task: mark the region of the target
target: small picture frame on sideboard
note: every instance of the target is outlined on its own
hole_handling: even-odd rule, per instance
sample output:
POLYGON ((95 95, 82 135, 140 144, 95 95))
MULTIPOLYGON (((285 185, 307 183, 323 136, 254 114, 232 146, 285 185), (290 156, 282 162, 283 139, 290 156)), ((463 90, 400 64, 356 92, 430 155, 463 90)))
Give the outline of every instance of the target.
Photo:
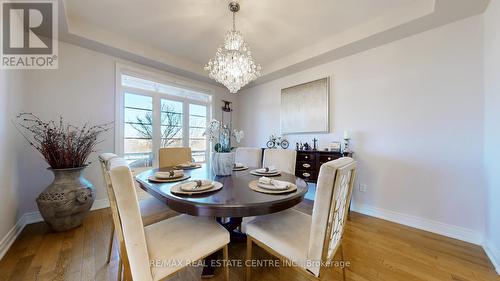
POLYGON ((341 142, 331 142, 329 146, 329 151, 336 152, 340 152, 341 150, 341 142))

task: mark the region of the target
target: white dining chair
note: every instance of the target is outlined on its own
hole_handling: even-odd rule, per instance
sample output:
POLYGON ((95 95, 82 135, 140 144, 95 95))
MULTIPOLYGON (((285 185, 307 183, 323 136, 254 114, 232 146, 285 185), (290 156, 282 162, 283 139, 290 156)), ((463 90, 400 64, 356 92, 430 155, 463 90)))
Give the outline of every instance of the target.
POLYGON ((296 157, 297 153, 295 150, 277 149, 264 149, 263 164, 264 167, 271 166, 275 166, 277 170, 292 174, 295 174, 296 157))
MULTIPOLYGON (((299 265, 298 269, 303 272, 310 273, 310 276, 318 278, 324 275, 325 265, 332 262, 338 248, 344 259, 341 245, 344 229, 347 217, 356 169, 356 162, 351 158, 345 157, 323 164, 320 169, 312 216, 292 209, 274 214, 257 217, 246 224, 247 242, 247 260, 252 260, 252 247, 254 243, 278 258, 299 265)), ((251 267, 246 268, 246 281, 251 280, 251 267)), ((345 280, 345 272, 343 267, 343 274, 345 280)))
POLYGON ((159 280, 168 277, 189 265, 189 262, 200 260, 218 251, 223 250, 224 279, 229 280, 229 273, 227 265, 228 257, 228 244, 230 240, 228 231, 216 222, 212 217, 196 217, 185 215, 181 215, 144 227, 135 191, 133 176, 128 166, 119 158, 112 158, 110 162, 110 176, 117 208, 118 222, 123 239, 124 280, 150 281, 159 280))
POLYGON ((253 147, 238 147, 235 152, 235 162, 237 163, 241 163, 246 166, 251 167, 259 167, 259 169, 262 165, 262 150, 261 148, 253 147))
MULTIPOLYGON (((140 211, 144 225, 146 226, 178 215, 180 214, 172 210, 164 203, 150 195, 143 195, 144 191, 139 201, 140 211)), ((126 161, 122 158, 119 158, 116 154, 110 153, 104 153, 99 155, 99 159, 108 197, 109 202, 115 199, 112 198, 113 192, 113 187, 109 175, 110 159, 120 159, 122 165, 127 165, 126 161)), ((113 223, 109 239, 108 250, 107 263, 110 263, 115 233, 115 227, 113 223)))

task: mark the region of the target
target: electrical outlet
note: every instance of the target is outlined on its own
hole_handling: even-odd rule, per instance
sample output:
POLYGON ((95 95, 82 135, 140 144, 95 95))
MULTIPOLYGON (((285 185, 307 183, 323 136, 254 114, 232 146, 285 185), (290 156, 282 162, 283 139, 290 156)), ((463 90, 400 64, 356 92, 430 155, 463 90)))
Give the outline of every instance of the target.
POLYGON ((361 192, 365 192, 367 191, 367 187, 369 187, 365 184, 359 184, 359 191, 361 192))

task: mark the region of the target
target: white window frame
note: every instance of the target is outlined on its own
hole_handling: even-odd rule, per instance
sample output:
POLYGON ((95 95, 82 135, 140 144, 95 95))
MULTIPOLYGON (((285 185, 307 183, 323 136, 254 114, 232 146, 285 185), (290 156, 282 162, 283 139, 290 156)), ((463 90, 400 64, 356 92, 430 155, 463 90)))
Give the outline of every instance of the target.
MULTIPOLYGON (((182 145, 188 147, 189 145, 189 104, 194 104, 206 106, 207 110, 207 120, 212 120, 212 104, 214 93, 214 89, 200 87, 197 85, 165 73, 142 69, 116 62, 115 107, 115 153, 123 158, 124 154, 124 124, 125 120, 124 113, 124 96, 125 92, 152 97, 153 101, 153 124, 159 124, 161 121, 161 113, 159 109, 161 106, 161 99, 165 99, 175 101, 183 102, 182 145), (123 74, 167 85, 194 91, 204 94, 208 96, 208 102, 204 102, 187 98, 182 98, 174 95, 130 87, 122 86, 121 77, 123 74)), ((153 137, 152 143, 153 167, 158 167, 158 152, 161 146, 161 138, 153 137)), ((207 138, 206 140, 206 149, 205 162, 209 161, 211 149, 207 138)), ((161 126, 157 126, 153 125, 153 136, 161 135, 161 126)))

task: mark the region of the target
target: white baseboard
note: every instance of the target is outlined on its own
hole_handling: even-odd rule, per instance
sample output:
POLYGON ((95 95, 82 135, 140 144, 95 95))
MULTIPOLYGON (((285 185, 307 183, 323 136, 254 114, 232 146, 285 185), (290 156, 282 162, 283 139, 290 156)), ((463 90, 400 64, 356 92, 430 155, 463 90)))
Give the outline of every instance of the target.
POLYGON ((471 243, 478 245, 483 245, 484 239, 484 235, 477 231, 461 227, 440 222, 415 216, 396 212, 384 209, 378 208, 363 204, 357 204, 353 201, 351 204, 351 210, 357 212, 367 215, 386 220, 408 226, 427 231, 449 237, 471 243))
POLYGON ((2 259, 14 242, 26 225, 24 215, 23 215, 11 229, 1 240, 0 243, 0 260, 2 259))
POLYGON ((486 240, 483 247, 487 255, 495 268, 496 272, 500 275, 500 252, 499 248, 497 248, 496 244, 495 246, 491 240, 486 239, 486 240))
MULTIPOLYGON (((2 259, 17 238, 25 227, 30 224, 40 222, 44 220, 39 212, 29 212, 24 214, 23 214, 17 222, 11 229, 0 241, 0 260, 2 259)), ((95 210, 109 207, 109 202, 107 198, 95 200, 91 210, 95 210)))

